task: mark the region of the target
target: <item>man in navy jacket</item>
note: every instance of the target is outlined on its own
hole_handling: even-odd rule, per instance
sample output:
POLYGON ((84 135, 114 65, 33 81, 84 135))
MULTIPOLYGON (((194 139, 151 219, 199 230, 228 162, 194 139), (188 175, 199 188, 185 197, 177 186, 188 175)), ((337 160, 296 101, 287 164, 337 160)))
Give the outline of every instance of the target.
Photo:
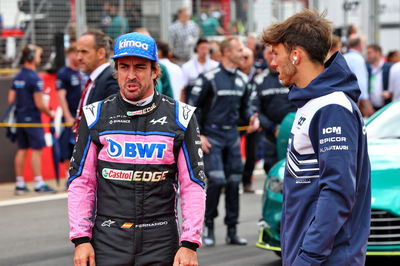
POLYGON ((272 62, 279 73, 279 78, 284 86, 291 85, 288 99, 298 107, 291 133, 288 150, 283 193, 284 197, 281 228, 281 241, 283 265, 364 265, 370 226, 371 193, 370 188, 370 164, 367 149, 367 137, 362 117, 356 105, 360 92, 356 77, 350 70, 341 54, 336 52, 324 65, 324 60, 330 47, 331 29, 330 22, 314 11, 304 10, 282 22, 274 24, 263 32, 262 41, 273 46, 274 58, 272 62))

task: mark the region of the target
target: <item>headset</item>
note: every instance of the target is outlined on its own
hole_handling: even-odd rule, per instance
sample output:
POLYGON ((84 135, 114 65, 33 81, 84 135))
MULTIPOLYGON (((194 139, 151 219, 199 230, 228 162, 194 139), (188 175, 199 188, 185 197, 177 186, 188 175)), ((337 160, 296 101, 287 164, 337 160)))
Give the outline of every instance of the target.
POLYGON ((36 52, 36 47, 34 45, 30 44, 29 44, 25 46, 22 51, 21 64, 23 64, 25 62, 32 62, 34 60, 36 52))

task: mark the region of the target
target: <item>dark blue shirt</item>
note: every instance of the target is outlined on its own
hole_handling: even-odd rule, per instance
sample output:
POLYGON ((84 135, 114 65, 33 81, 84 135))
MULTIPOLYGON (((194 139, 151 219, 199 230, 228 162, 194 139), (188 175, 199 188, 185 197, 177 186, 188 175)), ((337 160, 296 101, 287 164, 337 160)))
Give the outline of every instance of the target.
POLYGON ((78 107, 81 96, 81 85, 82 83, 80 73, 79 71, 76 71, 68 67, 64 67, 57 72, 57 80, 56 82, 57 90, 66 90, 66 98, 70 112, 73 117, 76 117, 78 107))
POLYGON ((33 94, 37 92, 42 92, 43 88, 43 81, 39 76, 36 71, 23 67, 22 67, 20 72, 16 76, 13 81, 12 87, 11 89, 16 91, 16 102, 17 118, 17 122, 26 123, 41 123, 40 112, 35 105, 34 101, 33 94))

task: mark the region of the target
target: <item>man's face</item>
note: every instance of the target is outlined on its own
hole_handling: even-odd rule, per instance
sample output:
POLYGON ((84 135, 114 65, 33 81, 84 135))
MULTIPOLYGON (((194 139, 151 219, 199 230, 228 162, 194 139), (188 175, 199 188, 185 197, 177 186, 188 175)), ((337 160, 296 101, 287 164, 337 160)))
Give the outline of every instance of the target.
POLYGON ((72 51, 68 53, 67 56, 68 61, 71 66, 75 67, 79 66, 78 55, 77 51, 72 51))
POLYGON ((243 52, 243 60, 239 67, 241 69, 250 69, 251 67, 254 63, 254 57, 252 52, 249 48, 245 48, 243 52))
POLYGON ((35 51, 34 61, 36 66, 39 66, 41 62, 42 50, 41 48, 36 48, 35 51))
POLYGON ((80 69, 85 73, 89 74, 95 70, 100 64, 100 61, 102 58, 100 51, 102 49, 98 49, 95 47, 94 36, 90 35, 83 35, 78 39, 77 44, 77 53, 78 53, 77 57, 79 64, 80 69))
POLYGON ((272 50, 272 46, 270 45, 269 45, 265 47, 263 53, 264 58, 266 61, 269 68, 271 72, 277 72, 276 67, 277 66, 272 66, 272 62, 274 55, 272 50))
POLYGON ((271 67, 275 67, 277 72, 279 72, 279 77, 278 77, 281 81, 282 85, 286 86, 287 87, 295 83, 294 80, 296 73, 297 75, 297 70, 296 68, 292 63, 293 58, 290 58, 290 54, 287 51, 285 47, 282 43, 278 43, 280 44, 272 45, 273 58, 271 63, 271 67))
POLYGON ((153 81, 156 77, 156 72, 151 67, 151 61, 145 58, 129 56, 130 57, 122 57, 117 59, 117 69, 118 83, 120 88, 120 92, 123 97, 128 100, 133 101, 139 101, 152 95, 154 89, 154 85, 153 81))
POLYGON ((204 43, 200 43, 197 47, 197 53, 199 57, 203 58, 207 56, 209 52, 209 44, 205 42, 204 43))
POLYGON ((380 56, 379 52, 378 52, 371 48, 368 48, 367 51, 367 61, 369 64, 373 64, 380 60, 380 56))
POLYGON ((228 51, 227 55, 232 64, 236 65, 236 67, 237 67, 242 64, 244 60, 244 56, 243 53, 244 47, 243 43, 239 40, 235 39, 233 39, 230 44, 230 48, 227 49, 228 51))

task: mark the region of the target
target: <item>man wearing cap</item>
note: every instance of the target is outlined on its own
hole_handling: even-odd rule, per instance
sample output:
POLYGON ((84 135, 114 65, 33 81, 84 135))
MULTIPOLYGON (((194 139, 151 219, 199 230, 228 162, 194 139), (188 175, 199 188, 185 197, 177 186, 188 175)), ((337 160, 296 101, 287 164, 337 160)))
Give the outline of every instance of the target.
POLYGON ((151 37, 138 33, 131 33, 120 36, 116 41, 114 48, 114 57, 120 93, 110 96, 105 100, 85 106, 78 132, 78 138, 71 163, 68 194, 68 209, 70 225, 70 238, 75 245, 74 265, 95 265, 183 265, 198 265, 196 249, 201 246, 201 235, 204 211, 205 211, 204 172, 199 131, 194 114, 194 107, 178 102, 154 90, 155 82, 160 74, 156 44, 151 37), (181 235, 178 234, 176 203, 178 190, 181 200, 182 218, 181 235))

